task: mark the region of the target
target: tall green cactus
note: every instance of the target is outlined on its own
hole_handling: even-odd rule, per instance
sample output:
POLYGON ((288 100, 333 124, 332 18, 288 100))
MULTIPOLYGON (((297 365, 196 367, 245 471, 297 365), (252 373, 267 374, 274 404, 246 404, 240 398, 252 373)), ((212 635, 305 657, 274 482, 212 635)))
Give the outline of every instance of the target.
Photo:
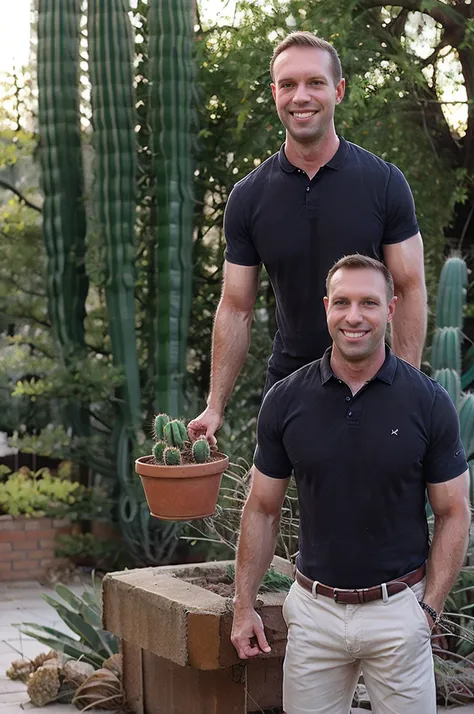
POLYGON ((474 504, 474 393, 464 391, 474 383, 474 370, 472 366, 462 374, 462 349, 463 335, 462 331, 468 281, 467 266, 461 257, 454 255, 446 260, 442 269, 439 282, 436 313, 436 327, 431 350, 431 365, 434 377, 449 393, 458 411, 460 422, 462 440, 470 466, 471 474, 471 500, 474 504))
MULTIPOLYGON (((47 281, 48 305, 54 336, 64 363, 69 366, 73 359, 83 357, 85 352, 84 335, 85 302, 88 291, 88 280, 85 268, 85 211, 83 201, 83 176, 80 131, 78 80, 81 0, 38 0, 38 38, 37 57, 38 79, 38 121, 40 141, 41 178, 44 195, 43 220, 43 233, 47 256, 47 281)), ((69 420, 75 432, 85 436, 88 430, 87 412, 79 405, 70 405, 67 410, 69 420)))
POLYGON ((118 395, 113 442, 117 473, 120 484, 120 516, 122 531, 132 551, 142 529, 140 504, 144 499, 143 493, 138 490, 131 465, 130 445, 140 421, 140 383, 136 344, 134 293, 135 284, 134 259, 136 156, 135 133, 136 118, 134 93, 133 40, 128 13, 130 9, 128 0, 88 0, 88 39, 95 169, 94 174, 94 213, 98 223, 99 234, 106 246, 106 297, 108 318, 114 364, 123 368, 126 379, 118 395))
POLYGON ((95 162, 94 183, 94 209, 106 248, 107 275, 106 296, 109 325, 114 363, 124 368, 125 378, 123 400, 126 423, 131 428, 140 422, 140 388, 136 341, 134 297, 135 275, 134 267, 135 253, 134 237, 135 215, 136 152, 135 137, 136 114, 133 87, 133 41, 128 13, 130 9, 128 0, 88 0, 88 39, 94 133, 93 138, 95 162))
POLYGON ((194 88, 194 64, 192 55, 193 37, 193 4, 188 0, 149 0, 148 9, 151 120, 156 174, 157 240, 155 260, 156 280, 158 296, 157 323, 155 409, 182 415, 183 407, 183 380, 185 371, 188 324, 191 300, 192 200, 192 168, 191 153, 193 122, 192 100, 194 88))

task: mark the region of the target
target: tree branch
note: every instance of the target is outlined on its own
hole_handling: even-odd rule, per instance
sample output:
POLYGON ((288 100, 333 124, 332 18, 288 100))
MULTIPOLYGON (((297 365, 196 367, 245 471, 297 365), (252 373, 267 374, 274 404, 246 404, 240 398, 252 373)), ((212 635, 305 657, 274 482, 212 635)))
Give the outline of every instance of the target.
POLYGON ((465 18, 458 12, 451 7, 435 0, 433 0, 433 5, 429 8, 422 8, 420 0, 389 0, 387 3, 382 0, 360 0, 357 6, 364 10, 369 10, 374 8, 391 6, 394 7, 400 7, 409 11, 422 13, 428 15, 438 22, 447 30, 461 30, 464 35, 465 18))
POLYGON ((12 192, 28 207, 42 214, 42 210, 40 207, 33 203, 20 192, 20 190, 10 183, 4 179, 0 178, 0 187, 1 187, 12 192))

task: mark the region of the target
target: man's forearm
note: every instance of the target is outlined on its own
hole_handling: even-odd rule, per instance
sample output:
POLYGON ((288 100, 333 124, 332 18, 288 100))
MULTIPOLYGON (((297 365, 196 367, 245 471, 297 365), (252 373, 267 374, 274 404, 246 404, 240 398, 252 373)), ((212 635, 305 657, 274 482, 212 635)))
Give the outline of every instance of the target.
POLYGON ((211 383, 208 404, 222 415, 227 402, 231 395, 236 380, 248 354, 253 313, 235 310, 221 301, 217 309, 213 332, 211 366, 211 383))
POLYGON ((261 511, 253 509, 251 505, 246 504, 243 509, 240 534, 236 562, 236 587, 234 603, 236 608, 245 609, 253 608, 259 587, 274 555, 279 519, 268 515, 261 511))
POLYGON ((435 524, 433 540, 430 549, 427 565, 427 577, 424 597, 424 601, 438 612, 442 610, 447 596, 455 582, 460 569, 463 564, 468 543, 470 520, 470 515, 467 508, 465 513, 452 515, 448 517, 435 517, 435 524))
POLYGON ((424 343, 426 335, 427 315, 427 309, 426 292, 423 285, 417 288, 405 291, 395 289, 398 298, 392 324, 393 333, 392 342, 392 347, 395 354, 414 366, 420 368, 424 343))

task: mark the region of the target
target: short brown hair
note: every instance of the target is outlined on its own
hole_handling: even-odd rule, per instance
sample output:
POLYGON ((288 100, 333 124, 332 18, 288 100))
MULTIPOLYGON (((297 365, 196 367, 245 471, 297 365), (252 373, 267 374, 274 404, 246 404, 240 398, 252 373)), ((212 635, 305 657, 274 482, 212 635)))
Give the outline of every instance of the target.
POLYGON ((319 38, 307 31, 297 31, 289 34, 275 47, 270 64, 270 71, 272 82, 274 79, 274 75, 273 71, 276 58, 287 49, 294 46, 307 47, 313 47, 328 52, 331 58, 332 72, 335 85, 339 83, 342 78, 342 68, 338 53, 334 47, 327 41, 319 38))
POLYGON ((326 280, 326 293, 329 294, 329 289, 330 283, 335 273, 339 270, 344 268, 349 269, 372 269, 381 273, 385 280, 387 288, 387 294, 389 302, 394 297, 394 283, 393 278, 389 270, 382 262, 370 257, 356 253, 351 255, 345 256, 338 260, 329 271, 326 280))

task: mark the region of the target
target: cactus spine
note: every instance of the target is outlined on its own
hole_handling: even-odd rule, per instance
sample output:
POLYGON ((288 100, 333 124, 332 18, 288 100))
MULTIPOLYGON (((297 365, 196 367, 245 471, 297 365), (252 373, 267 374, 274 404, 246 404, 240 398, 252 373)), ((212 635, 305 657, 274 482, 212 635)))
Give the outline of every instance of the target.
POLYGON ((171 466, 176 466, 181 464, 181 455, 179 449, 175 447, 170 446, 165 449, 163 454, 164 464, 171 466))
POLYGON ((204 463, 210 460, 210 447, 208 442, 205 436, 201 436, 199 439, 194 442, 192 448, 192 452, 194 460, 198 463, 204 463))

